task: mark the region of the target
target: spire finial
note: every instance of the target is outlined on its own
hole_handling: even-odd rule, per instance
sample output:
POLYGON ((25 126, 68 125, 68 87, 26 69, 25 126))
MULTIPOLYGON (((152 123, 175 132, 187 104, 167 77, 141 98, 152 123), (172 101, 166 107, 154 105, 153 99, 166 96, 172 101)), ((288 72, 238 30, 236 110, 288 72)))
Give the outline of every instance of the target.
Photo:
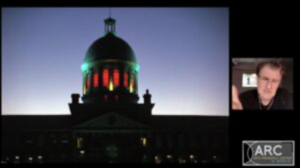
POLYGON ((111 18, 111 7, 109 7, 109 18, 111 18))
POLYGON ((104 20, 105 24, 105 32, 108 33, 115 33, 115 24, 116 20, 112 18, 111 17, 111 9, 109 6, 109 18, 108 18, 104 20))

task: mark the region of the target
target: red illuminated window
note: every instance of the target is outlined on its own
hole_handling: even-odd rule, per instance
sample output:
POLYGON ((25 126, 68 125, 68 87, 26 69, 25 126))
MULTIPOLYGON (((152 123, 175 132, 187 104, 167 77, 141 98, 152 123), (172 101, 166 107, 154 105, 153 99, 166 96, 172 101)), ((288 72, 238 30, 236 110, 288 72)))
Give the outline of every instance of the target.
POLYGON ((90 74, 87 74, 87 83, 86 81, 87 85, 87 89, 91 88, 90 87, 90 74))
POLYGON ((108 69, 104 69, 103 72, 103 86, 108 86, 109 82, 109 73, 108 69))
POLYGON ((119 77, 120 79, 119 71, 116 69, 115 68, 113 75, 114 78, 113 79, 114 86, 119 86, 119 77))
POLYGON ((93 81, 94 87, 98 87, 98 83, 99 79, 98 72, 95 72, 94 74, 93 81))
POLYGON ((124 86, 127 87, 128 87, 128 73, 126 72, 124 72, 124 86))

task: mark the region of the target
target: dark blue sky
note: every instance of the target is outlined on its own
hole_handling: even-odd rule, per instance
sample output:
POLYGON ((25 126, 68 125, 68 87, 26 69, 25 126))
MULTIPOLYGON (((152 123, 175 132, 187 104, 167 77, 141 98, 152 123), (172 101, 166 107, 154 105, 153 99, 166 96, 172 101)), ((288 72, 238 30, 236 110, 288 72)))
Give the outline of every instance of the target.
MULTIPOLYGON (((153 110, 153 114, 196 115, 228 115, 229 108, 228 104, 229 42, 229 8, 112 8, 112 17, 116 19, 116 34, 130 44, 134 51, 140 66, 139 81, 139 90, 140 102, 143 102, 142 96, 148 88, 152 96, 152 101, 156 104, 153 110)), ((104 19, 108 17, 108 8, 2 8, 2 114, 69 114, 68 104, 71 100, 70 96, 73 92, 82 94, 82 78, 80 67, 89 46, 98 38, 104 35, 104 19)))

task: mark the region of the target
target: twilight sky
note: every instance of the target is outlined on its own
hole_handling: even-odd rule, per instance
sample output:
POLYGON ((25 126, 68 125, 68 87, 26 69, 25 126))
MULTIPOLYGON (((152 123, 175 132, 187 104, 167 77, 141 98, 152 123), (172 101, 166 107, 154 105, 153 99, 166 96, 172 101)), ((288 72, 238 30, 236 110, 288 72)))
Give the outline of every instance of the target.
MULTIPOLYGON (((116 19, 116 35, 128 42, 134 51, 140 66, 139 79, 139 102, 142 103, 145 90, 149 89, 155 106, 152 112, 156 115, 217 115, 228 116, 229 112, 228 100, 229 76, 229 8, 112 8, 112 17, 116 19)), ((108 17, 108 8, 2 8, 2 114, 6 115, 15 114, 70 114, 68 104, 71 100, 71 93, 82 93, 82 77, 80 67, 89 46, 97 39, 104 35, 104 19, 108 17)))

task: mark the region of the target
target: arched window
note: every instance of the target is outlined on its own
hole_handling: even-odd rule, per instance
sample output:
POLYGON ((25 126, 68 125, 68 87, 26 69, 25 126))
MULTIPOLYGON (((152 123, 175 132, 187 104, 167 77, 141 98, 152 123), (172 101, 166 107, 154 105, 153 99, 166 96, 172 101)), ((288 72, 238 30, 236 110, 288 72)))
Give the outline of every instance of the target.
POLYGON ((83 95, 87 94, 86 93, 86 83, 84 81, 83 88, 83 95))
POLYGON ((132 93, 134 89, 134 75, 132 73, 130 83, 130 93, 132 93))
POLYGON ((95 88, 98 87, 99 76, 97 71, 96 73, 95 71, 93 79, 93 84, 95 88))
POLYGON ((109 73, 108 69, 104 69, 103 72, 103 86, 108 86, 109 82, 109 73))
POLYGON ((109 91, 113 91, 114 89, 114 85, 112 79, 109 81, 109 91))
POLYGON ((90 87, 90 74, 87 74, 87 79, 86 83, 87 85, 87 89, 91 88, 90 87))
POLYGON ((124 86, 127 87, 128 87, 128 73, 126 72, 124 72, 124 86))
POLYGON ((120 79, 119 70, 118 69, 114 69, 113 76, 113 82, 115 87, 119 86, 119 77, 120 79))

